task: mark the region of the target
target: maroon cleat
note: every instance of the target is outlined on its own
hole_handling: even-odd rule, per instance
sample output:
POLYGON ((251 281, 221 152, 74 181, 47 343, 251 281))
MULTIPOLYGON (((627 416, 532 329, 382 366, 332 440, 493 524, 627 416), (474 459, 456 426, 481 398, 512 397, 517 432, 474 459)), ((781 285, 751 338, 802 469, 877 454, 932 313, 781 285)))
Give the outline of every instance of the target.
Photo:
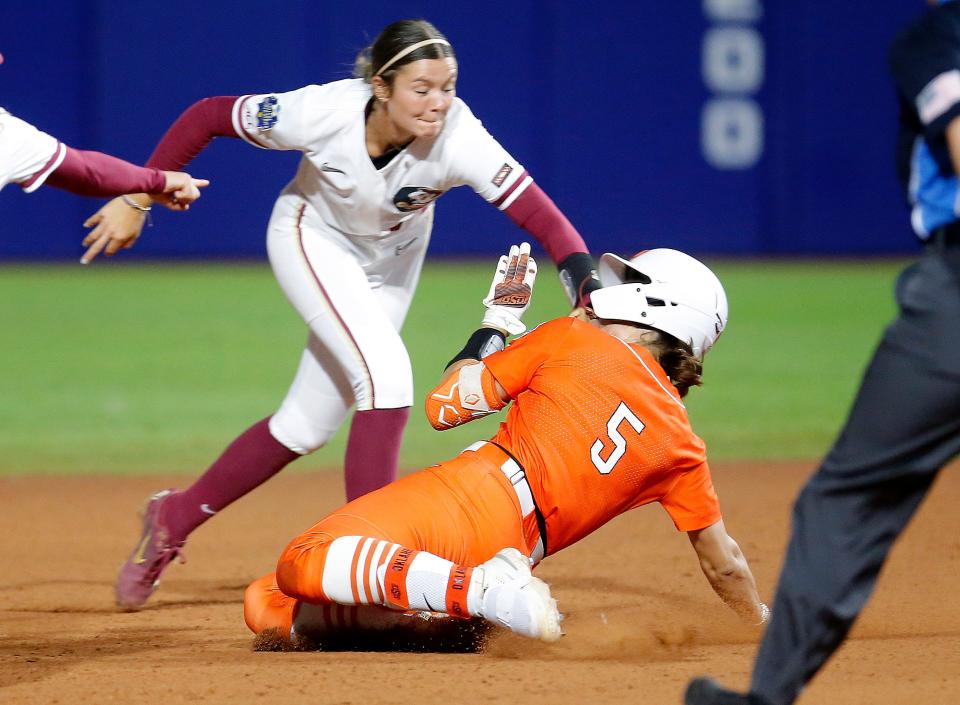
POLYGON ((169 489, 158 492, 150 497, 143 516, 143 528, 140 540, 127 560, 121 568, 115 587, 115 599, 119 608, 129 611, 137 610, 143 605, 158 586, 160 576, 167 566, 177 557, 182 557, 181 552, 184 543, 170 543, 169 532, 163 521, 162 513, 165 500, 177 491, 169 489))

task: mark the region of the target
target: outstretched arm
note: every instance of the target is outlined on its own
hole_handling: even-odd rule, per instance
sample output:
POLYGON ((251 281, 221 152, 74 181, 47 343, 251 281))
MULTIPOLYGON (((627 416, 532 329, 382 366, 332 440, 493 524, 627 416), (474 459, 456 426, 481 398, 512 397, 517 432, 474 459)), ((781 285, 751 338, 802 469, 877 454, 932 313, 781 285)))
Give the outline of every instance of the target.
POLYGON ((512 247, 509 254, 500 258, 489 290, 483 301, 486 308, 481 328, 474 332, 462 350, 448 363, 439 385, 428 394, 425 405, 427 417, 436 430, 444 430, 501 410, 511 398, 481 361, 486 356, 503 349, 507 333, 517 335, 527 330, 521 319, 531 302, 533 286, 537 271, 536 263, 529 255, 529 243, 512 247))
POLYGON ((154 167, 167 170, 183 168, 194 158, 217 136, 239 138, 232 120, 232 110, 239 96, 218 96, 206 98, 195 103, 185 110, 164 134, 147 163, 147 167, 154 167))
POLYGON ((184 210, 200 196, 199 188, 209 184, 206 180, 193 179, 189 174, 175 171, 164 171, 154 168, 137 166, 118 158, 100 152, 80 150, 66 147, 62 163, 47 177, 46 184, 83 196, 100 197, 142 192, 150 194, 173 194, 176 202, 170 205, 177 210, 184 210))
POLYGON ((760 600, 753 575, 745 558, 736 542, 727 534, 723 521, 721 520, 704 529, 687 532, 691 544, 696 552, 704 574, 714 590, 728 606, 743 618, 758 624, 764 624, 769 618, 769 608, 760 600))
POLYGON ((513 189, 509 191, 496 203, 514 223, 533 235, 547 251, 559 270, 560 278, 572 306, 579 308, 589 303, 589 294, 600 286, 596 273, 594 262, 581 235, 545 192, 527 175, 518 179, 513 189))
POLYGON ((138 192, 161 193, 166 185, 165 173, 157 169, 141 167, 100 152, 80 150, 66 146, 63 160, 47 179, 46 184, 81 196, 102 197, 109 197, 138 192))
MULTIPOLYGON (((184 111, 163 136, 147 163, 147 167, 169 171, 181 170, 217 136, 238 137, 232 121, 233 107, 237 100, 237 96, 221 96, 202 99, 184 111)), ((176 207, 176 199, 160 197, 152 198, 146 193, 136 193, 129 196, 115 199, 107 203, 84 223, 85 227, 94 227, 83 240, 83 246, 88 248, 81 259, 82 264, 90 263, 102 250, 108 255, 133 246, 141 233, 146 219, 146 214, 154 200, 176 207)))

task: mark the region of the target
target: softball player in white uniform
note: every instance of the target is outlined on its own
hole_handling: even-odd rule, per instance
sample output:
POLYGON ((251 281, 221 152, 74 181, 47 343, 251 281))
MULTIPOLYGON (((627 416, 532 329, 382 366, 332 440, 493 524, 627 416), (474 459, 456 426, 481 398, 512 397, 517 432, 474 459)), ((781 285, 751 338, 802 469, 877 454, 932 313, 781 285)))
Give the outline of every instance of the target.
POLYGON ((415 289, 432 229, 434 200, 452 187, 467 184, 488 201, 507 205, 533 182, 520 165, 487 132, 461 99, 452 99, 443 130, 435 140, 415 140, 378 171, 365 149, 363 113, 371 97, 371 86, 358 78, 277 95, 242 96, 236 103, 233 122, 239 135, 256 146, 278 149, 297 149, 305 153, 296 175, 278 199, 268 229, 268 253, 279 283, 312 332, 311 346, 302 358, 299 373, 282 407, 270 422, 270 431, 283 444, 302 455, 320 447, 340 425, 353 402, 359 410, 412 406, 412 372, 405 348, 398 334, 415 289), (350 394, 339 391, 331 370, 342 372, 350 386, 350 394))
MULTIPOLYGON (((50 185, 82 195, 95 196, 112 196, 142 191, 158 195, 156 200, 172 210, 186 210, 191 202, 200 197, 199 188, 208 185, 208 181, 192 179, 188 174, 140 167, 102 153, 72 149, 51 136, 0 107, 0 190, 10 183, 17 183, 26 193, 32 193, 49 180, 50 185)), ((0 65, 5 61, 0 53, 0 65)))
MULTIPOLYGON (((269 259, 280 285, 309 328, 309 339, 293 383, 278 411, 241 434, 195 484, 183 492, 166 490, 150 499, 139 544, 121 571, 116 591, 119 606, 137 608, 150 596, 160 575, 196 526, 276 473, 289 462, 324 445, 356 405, 345 461, 347 493, 350 500, 395 479, 401 437, 413 399, 411 363, 399 334, 415 288, 431 234, 435 199, 454 186, 468 185, 538 239, 555 260, 575 305, 592 290, 592 262, 580 235, 519 164, 486 130, 454 92, 457 67, 449 42, 427 21, 402 21, 387 27, 372 46, 366 77, 307 87, 286 93, 209 98, 190 107, 167 132, 148 164, 163 168, 182 167, 215 136, 235 136, 261 148, 303 152, 296 175, 278 198, 267 230, 269 259)), ((88 235, 85 245, 117 248, 130 245, 139 233, 138 213, 118 202, 101 209, 102 225, 88 235)))
MULTIPOLYGON (((112 196, 143 191, 154 194, 157 201, 172 210, 180 211, 189 209, 189 204, 200 197, 199 188, 207 186, 209 181, 195 179, 185 173, 140 167, 103 153, 73 149, 0 107, 0 190, 10 183, 16 183, 28 194, 46 184, 84 196, 112 196)), ((97 220, 92 219, 86 223, 93 226, 97 220)))
MULTIPOLYGON (((158 195, 157 200, 173 210, 186 210, 189 204, 200 196, 198 188, 208 185, 208 181, 192 179, 188 174, 142 168, 102 153, 72 149, 51 136, 0 107, 0 190, 10 183, 17 183, 26 193, 31 193, 48 181, 52 185, 81 195, 98 196, 112 196, 143 191, 158 195)), ((0 65, 5 61, 0 53, 0 65)))
POLYGON ((193 179, 189 174, 139 167, 103 153, 73 149, 0 107, 0 190, 10 183, 16 183, 28 194, 47 184, 84 196, 112 196, 143 191, 157 195, 157 200, 172 210, 186 210, 200 195, 199 188, 208 185, 208 181, 193 179))
POLYGON ((0 107, 0 189, 10 183, 18 183, 27 194, 35 191, 60 164, 64 159, 66 147, 53 137, 39 130, 0 107))

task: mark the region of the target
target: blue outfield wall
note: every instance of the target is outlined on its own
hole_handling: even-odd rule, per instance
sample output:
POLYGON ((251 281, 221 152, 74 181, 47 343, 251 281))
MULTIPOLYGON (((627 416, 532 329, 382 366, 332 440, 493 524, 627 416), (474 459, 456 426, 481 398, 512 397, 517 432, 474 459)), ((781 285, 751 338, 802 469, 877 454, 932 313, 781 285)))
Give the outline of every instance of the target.
MULTIPOLYGON (((391 2, 195 2, 184 12, 157 10, 163 3, 111 0, 10 1, 0 3, 0 104, 73 146, 106 151, 142 163, 166 128, 187 105, 205 96, 287 90, 348 76, 354 56, 388 22, 404 17, 428 17, 452 40, 461 65, 458 93, 509 151, 519 158, 583 233, 593 251, 631 251, 648 246, 671 246, 699 253, 744 255, 897 253, 915 250, 893 164, 896 105, 886 66, 887 45, 899 27, 925 7, 921 0, 873 0, 866 15, 860 3, 788 2, 765 0, 575 3, 524 0, 479 3, 391 2)), ((298 155, 258 150, 237 140, 217 140, 188 169, 213 181, 204 198, 185 216, 157 213, 156 224, 125 258, 263 257, 265 227, 275 196, 292 175, 298 155)), ((99 204, 47 188, 28 196, 12 185, 0 193, 0 259, 78 258, 83 221, 99 204)), ((467 255, 491 252, 518 238, 513 224, 464 187, 439 200, 432 254, 467 255)))

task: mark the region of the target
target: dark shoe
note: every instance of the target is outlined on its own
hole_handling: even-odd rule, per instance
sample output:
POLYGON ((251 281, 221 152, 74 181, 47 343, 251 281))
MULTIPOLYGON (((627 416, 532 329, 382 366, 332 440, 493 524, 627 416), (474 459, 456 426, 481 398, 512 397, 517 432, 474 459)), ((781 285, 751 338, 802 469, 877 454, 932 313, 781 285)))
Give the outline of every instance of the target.
POLYGON ((692 680, 688 686, 684 698, 684 705, 764 705, 758 697, 739 693, 723 688, 712 679, 700 677, 692 680))
POLYGON ((143 527, 140 540, 127 560, 121 568, 115 587, 116 604, 123 610, 136 610, 142 606, 159 585, 159 578, 166 567, 181 554, 183 543, 171 543, 169 536, 169 532, 162 520, 161 509, 167 498, 174 494, 174 490, 164 490, 153 495, 148 502, 143 518, 143 527))

